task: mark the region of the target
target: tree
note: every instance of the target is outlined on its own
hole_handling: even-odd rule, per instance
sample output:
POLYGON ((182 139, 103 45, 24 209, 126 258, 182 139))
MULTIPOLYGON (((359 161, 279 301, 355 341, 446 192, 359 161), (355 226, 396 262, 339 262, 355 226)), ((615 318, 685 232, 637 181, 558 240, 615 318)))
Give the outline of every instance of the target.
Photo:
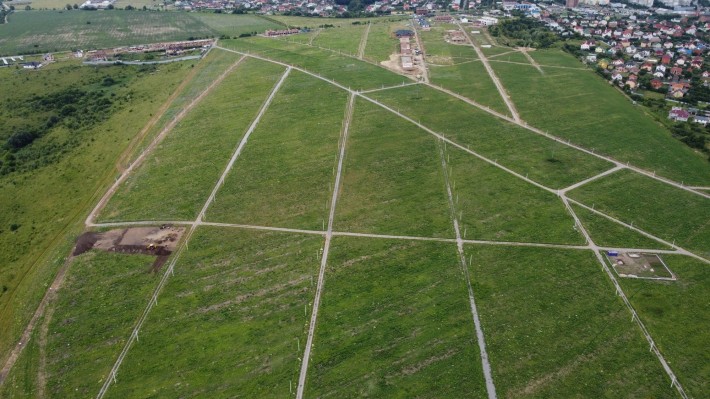
POLYGON ((65 8, 68 10, 72 10, 72 5, 70 4, 66 4, 65 8))

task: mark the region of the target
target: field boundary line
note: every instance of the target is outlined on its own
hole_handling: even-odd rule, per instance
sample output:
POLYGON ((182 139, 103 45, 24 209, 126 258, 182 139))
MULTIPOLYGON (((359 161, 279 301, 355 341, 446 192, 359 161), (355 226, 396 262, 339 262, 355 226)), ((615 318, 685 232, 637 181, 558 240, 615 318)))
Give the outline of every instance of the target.
POLYGON ((683 399, 688 399, 688 397, 679 381, 656 345, 654 340, 650 333, 646 328, 618 282, 617 278, 611 270, 601 254, 601 248, 595 244, 591 237, 584 226, 579 220, 568 199, 563 193, 559 198, 561 198, 566 208, 572 215, 579 227, 580 231, 587 241, 592 251, 599 262, 603 271, 607 274, 615 289, 617 294, 622 300, 632 315, 632 321, 635 321, 650 346, 650 351, 655 354, 662 367, 670 379, 672 388, 674 385, 678 392, 683 399))
POLYGON ((465 28, 464 29, 458 21, 457 25, 464 34, 468 42, 474 49, 489 75, 489 76, 498 90, 499 94, 506 104, 514 120, 519 123, 521 119, 510 97, 502 84, 496 75, 493 69, 490 65, 486 56, 478 46, 471 38, 465 28))
POLYGON ((617 165, 612 168, 593 176, 586 179, 578 182, 560 190, 560 193, 565 194, 569 191, 573 190, 589 183, 598 179, 614 173, 620 170, 624 169, 623 166, 617 165))
POLYGON ((617 160, 611 157, 594 152, 594 149, 590 150, 583 147, 577 144, 571 143, 571 140, 565 140, 528 124, 524 121, 517 121, 490 108, 445 88, 429 83, 423 83, 427 86, 450 95, 473 106, 510 123, 517 125, 534 133, 540 135, 556 142, 606 161, 645 176, 694 194, 710 199, 710 193, 706 193, 695 190, 692 186, 687 186, 667 178, 656 175, 655 172, 650 172, 641 168, 617 160))
MULTIPOLYGON (((360 92, 346 87, 332 79, 326 78, 308 70, 262 56, 220 47, 216 47, 222 50, 289 67, 331 84, 350 93, 354 93, 362 98, 379 106, 412 123, 438 138, 442 139, 448 143, 533 185, 544 190, 560 196, 559 190, 552 189, 534 181, 469 149, 447 138, 443 134, 437 133, 411 118, 376 100, 364 95, 360 92)), ((661 177, 633 166, 626 165, 609 157, 597 154, 582 147, 554 136, 521 122, 516 122, 510 118, 463 96, 457 94, 447 89, 428 83, 423 84, 448 94, 507 121, 525 128, 533 132, 565 145, 605 160, 622 167, 656 179, 667 184, 683 188, 685 190, 710 199, 710 194, 694 191, 683 185, 661 177)), ((707 261, 707 260, 686 250, 683 254, 707 261)), ((672 247, 680 249, 677 245, 672 247)))
POLYGON ((477 308, 473 289, 471 283, 470 273, 467 266, 458 219, 456 217, 456 209, 452 192, 444 148, 442 144, 443 140, 439 140, 438 145, 446 188, 452 223, 456 236, 457 251, 459 256, 460 264, 466 282, 471 313, 477 339, 487 393, 488 399, 496 399, 497 397, 490 364, 486 346, 485 339, 477 308))
POLYGON ((342 137, 339 150, 337 171, 332 195, 327 228, 319 272, 317 285, 310 322, 307 339, 301 364, 296 399, 303 399, 310 356, 315 332, 320 301, 324 284, 325 273, 333 230, 333 224, 337 202, 341 186, 341 179, 348 137, 353 114, 355 99, 355 93, 351 92, 346 107, 346 113, 342 130, 342 137))
POLYGON ((362 36, 359 44, 357 57, 359 60, 363 60, 364 55, 368 39, 371 24, 372 23, 368 22, 367 26, 362 36))
POLYGON ((527 50, 523 50, 521 49, 520 51, 528 60, 530 64, 534 67, 543 75, 545 75, 544 71, 541 67, 530 55, 527 50))
POLYGON ((94 221, 98 214, 113 196, 121 184, 126 181, 129 175, 144 162, 147 157, 163 140, 172 130, 192 109, 230 74, 246 57, 243 56, 230 66, 201 93, 171 120, 138 157, 124 170, 107 191, 87 217, 85 221, 85 226, 90 226, 94 221))
MULTIPOLYGON (((233 164, 236 157, 233 155, 226 167, 220 178, 216 183, 212 193, 205 202, 201 212, 198 215, 195 221, 191 224, 189 229, 169 263, 168 267, 165 271, 131 333, 123 348, 115 362, 96 398, 99 399, 103 398, 110 386, 112 381, 116 383, 117 373, 124 359, 134 342, 138 338, 138 334, 151 310, 157 303, 158 297, 169 278, 174 272, 174 267, 200 223, 205 211, 213 199, 216 192, 219 188, 229 170, 233 164)), ((250 128, 250 132, 268 107, 271 101, 290 71, 289 67, 274 87, 261 108, 250 128)), ((238 156, 238 153, 246 142, 249 134, 245 134, 235 152, 238 156)), ((241 62, 245 57, 243 57, 237 62, 241 62)))
POLYGON ((318 28, 314 33, 309 39, 308 46, 313 46, 313 42, 315 38, 319 35, 322 30, 322 28, 318 28))
MULTIPOLYGON (((567 69, 578 70, 588 70, 588 68, 578 67, 574 67, 555 65, 551 65, 537 64, 542 67, 549 68, 567 69)), ((528 63, 525 63, 512 61, 493 59, 489 59, 490 62, 506 63, 527 66, 534 66, 528 63)))
POLYGON ((518 50, 513 50, 505 52, 488 56, 487 57, 489 61, 494 61, 493 58, 496 58, 501 56, 506 55, 513 53, 517 53, 521 51, 518 50))
POLYGON ((380 88, 371 89, 359 91, 357 92, 361 94, 376 92, 404 87, 421 84, 421 82, 414 82, 406 83, 402 82, 404 83, 398 85, 390 86, 385 87, 384 85, 380 88))
POLYGON ((705 263, 710 265, 710 260, 707 259, 673 243, 667 241, 663 239, 622 221, 612 216, 606 214, 580 202, 571 198, 565 197, 566 200, 587 210, 593 213, 603 217, 624 227, 639 233, 646 237, 656 241, 672 248, 674 248, 676 253, 692 257, 705 263))

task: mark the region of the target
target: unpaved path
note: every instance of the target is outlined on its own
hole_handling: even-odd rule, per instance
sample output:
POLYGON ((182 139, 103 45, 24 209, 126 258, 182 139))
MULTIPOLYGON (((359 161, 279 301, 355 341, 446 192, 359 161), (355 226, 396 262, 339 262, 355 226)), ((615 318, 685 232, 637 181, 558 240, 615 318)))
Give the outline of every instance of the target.
POLYGON ((351 92, 346 109, 346 115, 344 120, 340 143, 337 171, 333 190, 327 228, 319 272, 317 285, 308 334, 300 371, 296 399, 302 399, 304 393, 309 361, 317 321, 320 299, 324 284, 324 276, 332 237, 334 216, 341 185, 341 178, 348 136, 354 108, 355 97, 355 93, 351 92))
POLYGON ((19 342, 15 346, 0 372, 0 384, 2 384, 29 341, 41 316, 45 313, 45 310, 55 296, 55 292, 62 286, 67 270, 75 258, 70 255, 59 269, 54 280, 45 294, 34 314, 24 331, 19 342))
POLYGON ((360 60, 363 60, 364 55, 367 43, 369 33, 371 25, 369 22, 363 34, 358 48, 357 58, 360 60))
POLYGON ((456 236, 457 249, 461 266, 467 285, 470 307, 478 344, 487 393, 489 399, 496 399, 497 397, 485 341, 485 338, 481 324, 475 301, 474 292, 472 288, 470 274, 467 265, 459 223, 457 216, 457 210, 453 198, 453 194, 450 181, 444 148, 442 144, 443 140, 438 140, 441 162, 446 185, 448 199, 451 217, 456 236))
POLYGON ((524 49, 522 48, 518 50, 527 58, 531 65, 535 67, 540 73, 544 75, 545 73, 544 71, 538 63, 532 58, 528 52, 528 49, 524 49))
POLYGON ((520 122, 520 117, 517 110, 504 87, 498 78, 490 65, 486 56, 478 46, 471 38, 468 32, 457 21, 457 25, 464 34, 468 42, 474 49, 496 87, 509 110, 513 118, 516 122, 520 122))

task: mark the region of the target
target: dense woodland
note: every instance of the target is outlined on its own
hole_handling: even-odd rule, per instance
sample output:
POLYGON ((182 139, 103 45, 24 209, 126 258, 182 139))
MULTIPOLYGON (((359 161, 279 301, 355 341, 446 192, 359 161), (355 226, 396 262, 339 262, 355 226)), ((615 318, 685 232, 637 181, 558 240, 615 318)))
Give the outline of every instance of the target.
POLYGON ((537 20, 523 16, 519 18, 502 21, 501 23, 490 27, 489 30, 492 35, 505 41, 507 39, 508 45, 520 47, 548 48, 559 40, 558 36, 545 27, 543 23, 537 20))

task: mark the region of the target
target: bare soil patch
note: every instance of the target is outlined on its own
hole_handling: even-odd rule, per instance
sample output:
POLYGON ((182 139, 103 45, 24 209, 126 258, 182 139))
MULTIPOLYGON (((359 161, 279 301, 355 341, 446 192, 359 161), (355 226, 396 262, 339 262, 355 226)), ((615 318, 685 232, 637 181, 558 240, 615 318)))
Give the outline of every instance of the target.
POLYGON ((156 260, 150 267, 151 272, 157 273, 176 247, 185 230, 185 227, 176 227, 168 225, 163 225, 158 227, 137 227, 111 230, 104 232, 86 232, 79 237, 72 255, 76 256, 92 249, 130 254, 137 254, 156 255, 156 260))

